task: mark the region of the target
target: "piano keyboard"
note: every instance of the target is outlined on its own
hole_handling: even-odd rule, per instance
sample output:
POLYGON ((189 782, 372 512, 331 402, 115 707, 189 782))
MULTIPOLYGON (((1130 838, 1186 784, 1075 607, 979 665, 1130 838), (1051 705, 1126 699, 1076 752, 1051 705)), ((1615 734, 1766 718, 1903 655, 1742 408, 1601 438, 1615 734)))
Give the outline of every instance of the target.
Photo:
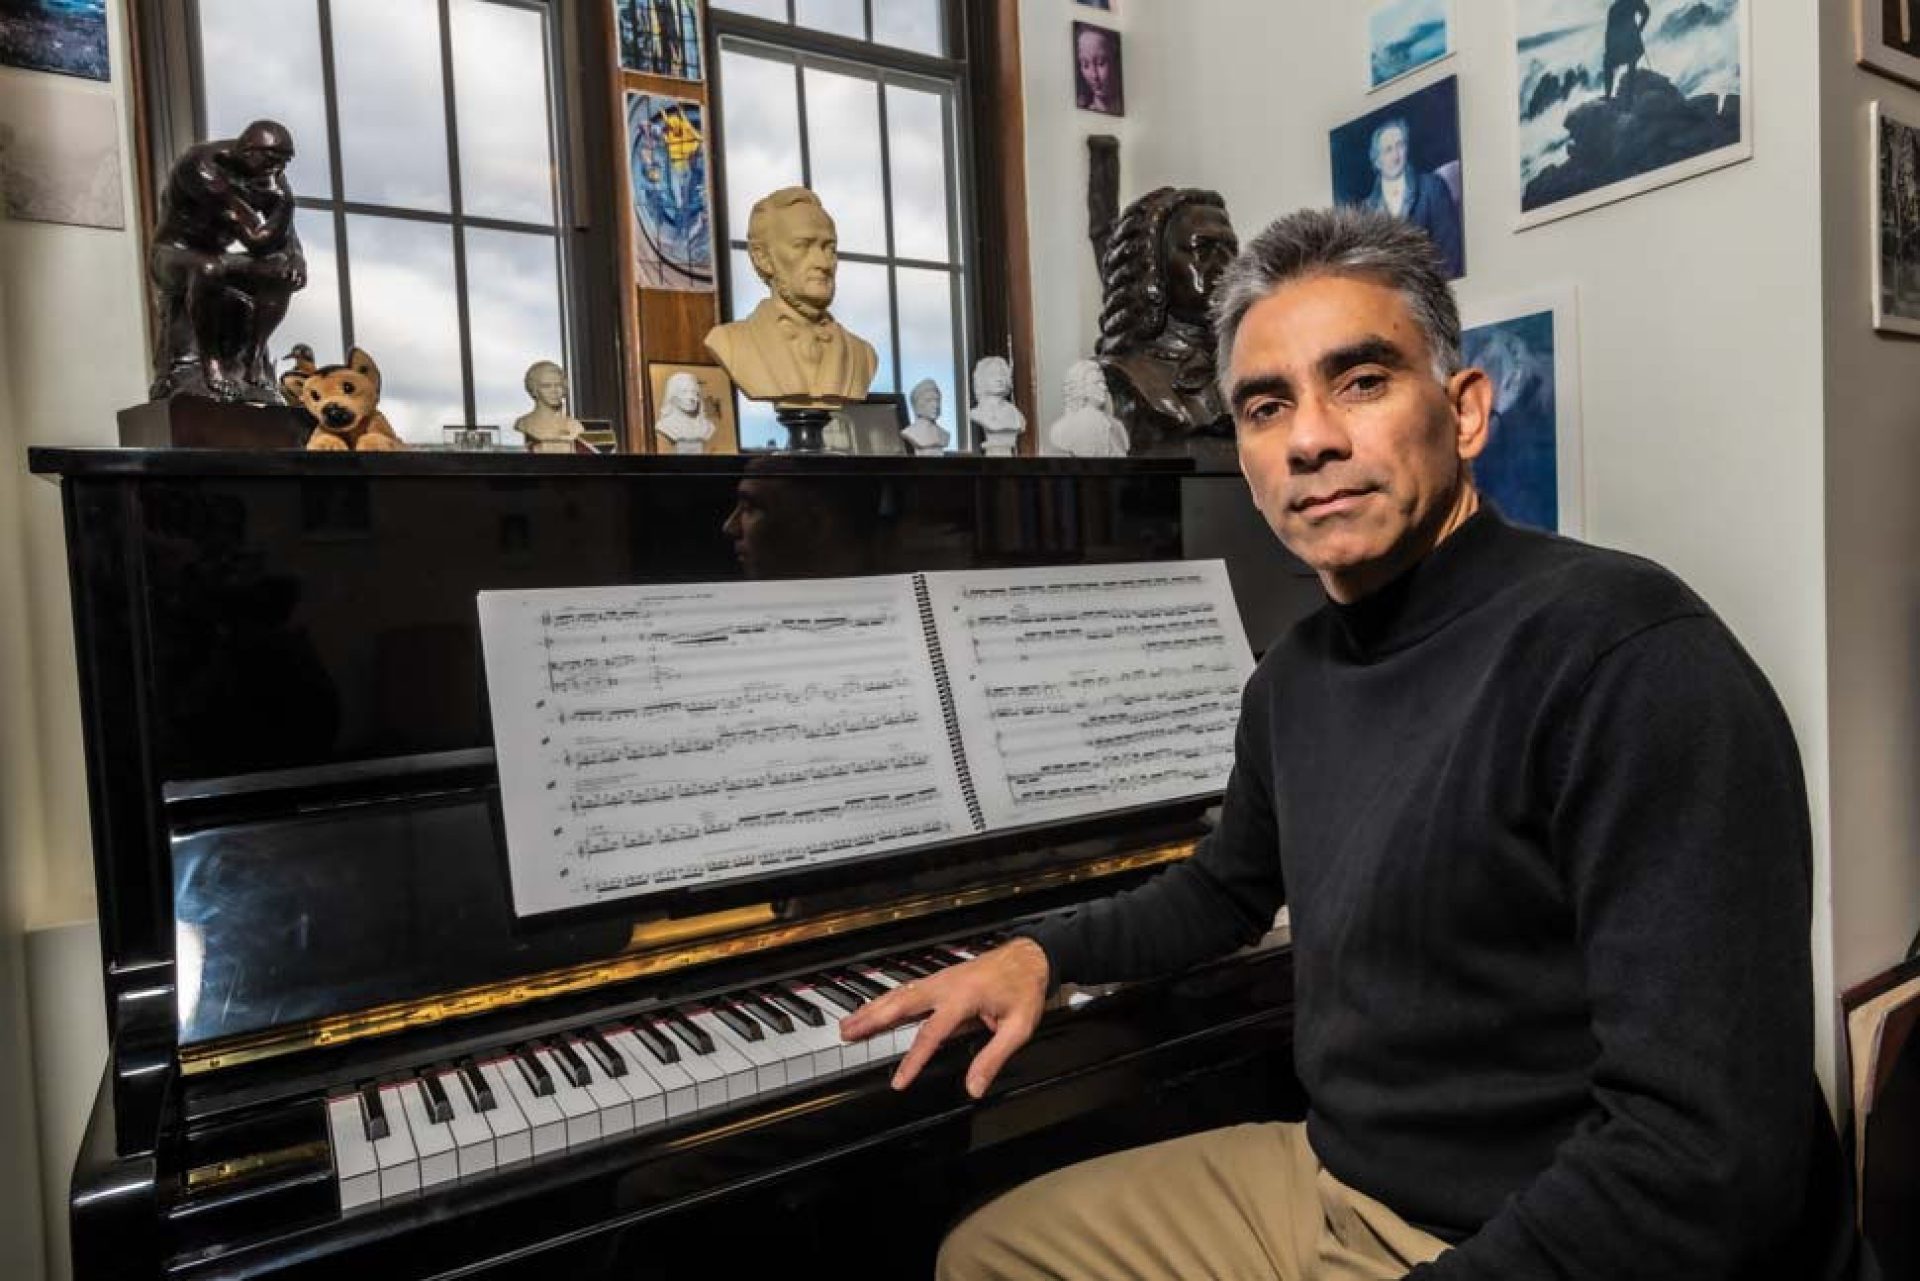
POLYGON ((607 1022, 517 1044, 490 1055, 423 1067, 408 1077, 367 1082, 327 1099, 327 1123, 342 1211, 350 1211, 642 1132, 703 1112, 740 1106, 775 1091, 898 1059, 910 1048, 918 1021, 855 1044, 840 1041, 839 1019, 895 987, 971 958, 1002 940, 990 938, 932 946, 607 1022))

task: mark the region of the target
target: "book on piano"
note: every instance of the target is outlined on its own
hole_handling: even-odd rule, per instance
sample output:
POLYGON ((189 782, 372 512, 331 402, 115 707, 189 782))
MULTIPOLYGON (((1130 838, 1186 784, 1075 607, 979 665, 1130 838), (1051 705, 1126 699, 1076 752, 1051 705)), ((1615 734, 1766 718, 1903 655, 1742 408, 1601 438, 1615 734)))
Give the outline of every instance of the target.
POLYGON ((845 579, 479 593, 515 911, 530 917, 672 889, 836 863, 1110 808, 1217 794, 1228 776, 1239 697, 1253 662, 1222 561, 935 572, 845 579))

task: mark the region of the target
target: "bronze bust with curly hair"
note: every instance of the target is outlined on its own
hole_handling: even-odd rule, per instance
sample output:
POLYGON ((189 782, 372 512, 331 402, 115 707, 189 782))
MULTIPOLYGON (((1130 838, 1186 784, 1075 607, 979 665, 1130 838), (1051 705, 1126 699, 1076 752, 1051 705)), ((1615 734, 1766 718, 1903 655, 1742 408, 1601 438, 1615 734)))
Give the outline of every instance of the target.
POLYGON ((1239 250, 1221 195, 1213 191, 1164 187, 1141 197, 1126 209, 1114 226, 1102 262, 1104 297, 1097 357, 1112 390, 1117 416, 1127 425, 1133 454, 1232 454, 1232 421, 1217 385, 1210 302, 1219 278, 1239 250))

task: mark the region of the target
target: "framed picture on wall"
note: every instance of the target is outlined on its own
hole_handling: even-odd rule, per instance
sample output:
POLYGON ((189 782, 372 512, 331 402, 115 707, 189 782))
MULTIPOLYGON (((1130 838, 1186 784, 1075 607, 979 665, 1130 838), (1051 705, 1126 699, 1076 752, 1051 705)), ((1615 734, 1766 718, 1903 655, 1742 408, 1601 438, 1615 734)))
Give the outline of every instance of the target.
POLYGON ((1873 187, 1871 202, 1875 251, 1872 260, 1873 324, 1881 332, 1920 335, 1920 127, 1877 101, 1870 105, 1873 187))
POLYGON ((106 0, 13 0, 0 6, 0 65, 56 73, 99 81, 111 80, 106 0))
POLYGON ((1493 386, 1493 411, 1486 450, 1472 463, 1476 484, 1511 521, 1578 537, 1583 525, 1580 365, 1576 293, 1571 286, 1506 298, 1486 305, 1465 307, 1462 352, 1466 364, 1486 371, 1493 386))
POLYGON ((1860 65, 1909 84, 1920 85, 1920 0, 1857 0, 1857 59, 1860 65))
POLYGON ((1368 90, 1374 91, 1452 56, 1454 0, 1376 0, 1367 14, 1368 56, 1368 90))
POLYGON ((715 281, 704 105, 696 100, 641 92, 628 92, 625 101, 630 186, 634 216, 636 280, 641 287, 686 292, 711 291, 715 281))
POLYGON ((1743 161, 1753 155, 1751 0, 1680 4, 1648 0, 1513 0, 1520 187, 1519 227, 1525 228, 1563 218, 1743 161))
POLYGON ((623 69, 630 72, 696 81, 705 80, 698 0, 612 0, 623 69))
POLYGON ((1075 21, 1073 26, 1074 76, 1077 108, 1117 117, 1125 115, 1124 85, 1122 67, 1121 34, 1117 31, 1086 22, 1075 21))
POLYGON ((1333 193, 1336 203, 1387 210, 1427 230, 1439 249, 1453 279, 1465 275, 1463 174, 1457 77, 1451 77, 1411 93, 1333 130, 1330 139, 1333 193))

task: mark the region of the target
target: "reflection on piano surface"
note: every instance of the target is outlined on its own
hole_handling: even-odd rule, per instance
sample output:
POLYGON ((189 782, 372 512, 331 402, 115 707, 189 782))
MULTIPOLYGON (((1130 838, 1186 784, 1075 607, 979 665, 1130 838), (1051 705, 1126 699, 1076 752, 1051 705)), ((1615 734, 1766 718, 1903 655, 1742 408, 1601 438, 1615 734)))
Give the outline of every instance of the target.
POLYGON ((1204 801, 1148 805, 914 848, 841 866, 684 889, 547 923, 513 915, 473 599, 476 591, 839 573, 851 557, 868 573, 1228 556, 1244 597, 1250 573, 1231 548, 1198 545, 1183 516, 1196 505, 1187 463, 960 460, 357 457, 36 451, 31 466, 64 486, 112 1052, 72 1190, 72 1237, 78 1277, 726 1276, 829 1257, 837 1275, 926 1275, 942 1229, 974 1203, 1045 1167, 1199 1127, 1282 1113, 1298 1105, 1287 1061, 1291 961, 1272 946, 1157 983, 1063 997, 984 1101, 968 1101, 958 1082, 972 1043, 947 1048, 910 1092, 887 1088, 913 1029, 843 1045, 837 1019, 891 987, 968 958, 1030 916, 1138 882, 1202 835, 1204 801), (740 491, 772 477, 788 507, 818 498, 845 553, 802 562, 740 547, 740 491))

